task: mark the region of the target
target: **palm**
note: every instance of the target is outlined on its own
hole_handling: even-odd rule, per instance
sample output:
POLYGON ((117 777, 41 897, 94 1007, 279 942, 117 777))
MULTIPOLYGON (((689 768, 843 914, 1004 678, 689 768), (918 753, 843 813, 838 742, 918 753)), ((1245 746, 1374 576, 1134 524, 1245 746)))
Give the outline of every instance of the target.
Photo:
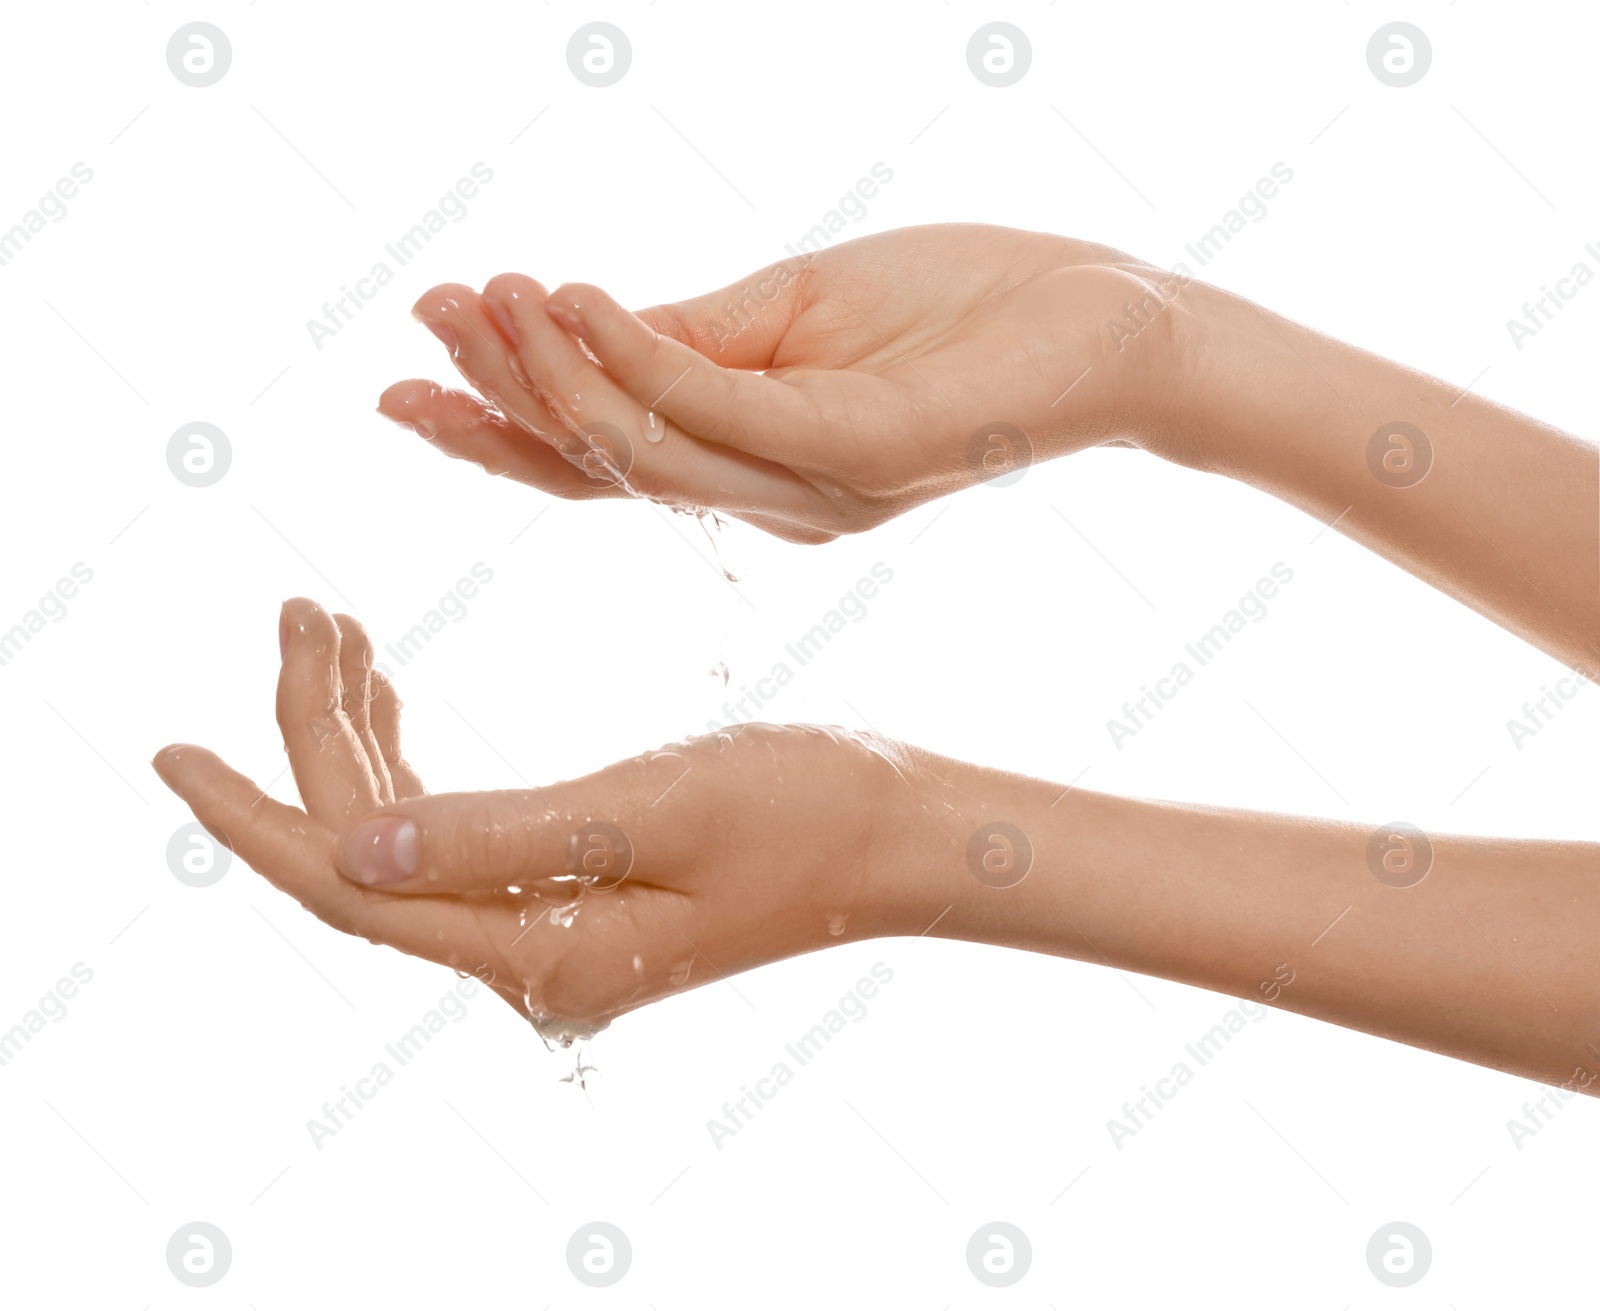
POLYGON ((481 292, 448 283, 424 295, 415 311, 450 343, 453 362, 479 396, 412 381, 389 389, 379 407, 394 419, 415 423, 440 448, 561 496, 580 498, 629 493, 680 505, 718 508, 791 540, 816 541, 868 527, 927 499, 994 476, 983 442, 1000 430, 1020 461, 1066 453, 1096 442, 1135 436, 1126 400, 1150 389, 1139 371, 1172 331, 1159 271, 1106 248, 1047 235, 974 225, 942 225, 896 231, 853 241, 777 266, 705 297, 631 314, 598 288, 574 283, 551 294, 523 275, 499 275, 481 292))

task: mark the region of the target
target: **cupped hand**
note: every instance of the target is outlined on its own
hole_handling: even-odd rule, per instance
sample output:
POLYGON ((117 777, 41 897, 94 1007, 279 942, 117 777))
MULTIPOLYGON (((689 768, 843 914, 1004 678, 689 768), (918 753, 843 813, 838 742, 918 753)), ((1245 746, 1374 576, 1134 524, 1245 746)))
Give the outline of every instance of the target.
POLYGON ((917 931, 924 897, 913 890, 930 862, 951 861, 950 841, 927 816, 931 793, 910 750, 835 729, 749 725, 641 755, 578 780, 525 790, 428 795, 400 750, 398 700, 391 682, 374 670, 371 644, 357 621, 299 598, 284 605, 277 718, 304 810, 277 802, 202 747, 170 745, 152 763, 210 832, 268 880, 335 928, 479 976, 551 1038, 568 1042, 649 1001, 841 940, 917 931))
POLYGON ((730 513, 791 541, 817 542, 874 526, 922 502, 1042 459, 1103 443, 1156 446, 1173 421, 1170 396, 1182 368, 1185 279, 1104 247, 1044 234, 964 223, 895 230, 782 261, 720 291, 632 314, 595 285, 568 283, 549 293, 531 277, 503 273, 479 291, 451 283, 431 289, 412 311, 441 339, 472 393, 413 379, 386 390, 379 411, 415 429, 446 452, 566 498, 627 495, 730 513))

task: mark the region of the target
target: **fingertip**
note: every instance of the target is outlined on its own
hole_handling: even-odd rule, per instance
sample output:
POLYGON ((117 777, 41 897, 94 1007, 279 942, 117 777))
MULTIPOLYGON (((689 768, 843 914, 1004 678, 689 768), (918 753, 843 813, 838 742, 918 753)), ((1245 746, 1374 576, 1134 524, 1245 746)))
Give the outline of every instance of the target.
POLYGON ((409 379, 392 384, 381 393, 376 408, 380 414, 394 422, 416 426, 422 410, 443 393, 444 389, 431 380, 419 379, 409 379))
POLYGON ((367 818, 343 830, 336 849, 335 864, 341 875, 350 881, 365 887, 392 887, 409 879, 416 873, 419 859, 419 838, 416 824, 406 816, 382 815, 367 818))
POLYGON ((165 746, 156 752, 150 762, 152 768, 165 785, 174 791, 178 790, 175 781, 184 765, 185 753, 201 750, 188 744, 175 743, 165 746))
POLYGON ((549 294, 546 303, 546 312, 570 334, 582 336, 604 329, 618 305, 597 285, 568 281, 549 294))
POLYGON ((300 596, 287 599, 282 605, 281 620, 285 627, 285 648, 293 644, 297 637, 310 638, 322 645, 337 641, 338 626, 332 615, 316 601, 310 598, 300 596))
POLYGON ((546 288, 537 280, 525 274, 514 272, 504 272, 493 277, 484 285, 483 295, 512 307, 545 302, 549 294, 546 288))
POLYGON ((419 321, 425 323, 460 309, 464 303, 470 303, 478 294, 474 289, 463 284, 443 283, 430 288, 415 301, 411 309, 412 316, 419 321))

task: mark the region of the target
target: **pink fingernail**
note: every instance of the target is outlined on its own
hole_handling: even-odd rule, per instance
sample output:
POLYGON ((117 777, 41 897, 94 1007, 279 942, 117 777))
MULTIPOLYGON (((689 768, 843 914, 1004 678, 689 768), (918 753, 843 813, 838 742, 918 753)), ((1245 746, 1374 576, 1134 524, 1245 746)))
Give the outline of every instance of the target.
POLYGON ((517 346, 520 341, 520 334, 507 306, 495 297, 486 294, 481 296, 481 302, 486 313, 511 346, 517 346))
POLYGON ((459 354, 459 340, 455 332, 449 326, 426 319, 422 319, 423 324, 443 343, 453 359, 459 354))
POLYGON ((546 304, 547 313, 567 331, 575 335, 583 335, 587 330, 577 311, 577 307, 558 304, 552 301, 546 304))
POLYGON ((344 873, 355 882, 369 886, 391 885, 406 880, 415 874, 418 864, 418 836, 415 824, 407 817, 381 816, 361 822, 344 834, 341 844, 339 864, 344 873))

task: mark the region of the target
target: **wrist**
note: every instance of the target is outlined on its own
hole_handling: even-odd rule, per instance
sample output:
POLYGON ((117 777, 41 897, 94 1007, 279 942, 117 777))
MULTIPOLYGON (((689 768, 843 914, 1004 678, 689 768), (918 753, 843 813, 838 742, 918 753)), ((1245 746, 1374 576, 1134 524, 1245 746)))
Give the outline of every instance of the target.
POLYGON ((1040 950, 1041 935, 1059 934, 1064 927, 1058 909, 1074 863, 1072 826, 1051 807, 1063 792, 1061 786, 956 760, 897 744, 875 811, 881 820, 874 865, 873 895, 883 936, 932 936, 1040 950))

